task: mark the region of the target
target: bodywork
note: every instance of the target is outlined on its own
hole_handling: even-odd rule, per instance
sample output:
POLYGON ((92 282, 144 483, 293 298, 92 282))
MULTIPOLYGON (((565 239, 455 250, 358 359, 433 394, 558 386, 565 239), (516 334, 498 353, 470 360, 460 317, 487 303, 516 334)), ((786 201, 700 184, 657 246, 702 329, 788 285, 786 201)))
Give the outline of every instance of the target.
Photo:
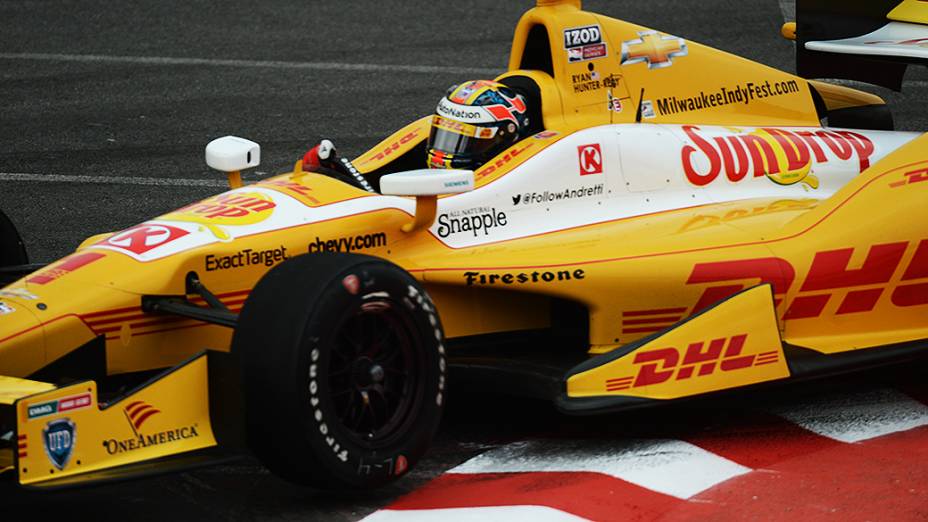
MULTIPOLYGON (((189 287, 191 273, 232 313, 238 312, 262 274, 292 256, 328 251, 357 252, 392 260, 424 283, 437 306, 447 336, 462 356, 448 355, 460 369, 555 401, 564 412, 589 413, 653 404, 766 382, 833 371, 917 353, 928 333, 923 316, 928 300, 928 248, 921 181, 928 179, 927 138, 914 133, 824 128, 820 122, 831 107, 854 107, 880 102, 866 93, 812 82, 684 39, 578 9, 580 2, 542 2, 523 16, 516 30, 509 67, 497 80, 527 87, 539 109, 539 129, 476 171, 473 192, 439 198, 437 220, 425 230, 402 232, 416 212, 415 200, 369 193, 302 168, 197 202, 129 229, 88 238, 75 253, 0 289, 0 406, 13 438, 0 452, 0 465, 25 485, 54 486, 142 473, 143 467, 169 466, 163 459, 235 443, 235 429, 225 429, 235 402, 234 378, 217 375, 233 331, 220 325, 150 310, 145 299, 170 296, 205 306, 189 287), (566 329, 564 345, 524 347, 538 336, 566 329), (142 375, 151 381, 101 392, 97 383, 142 375)), ((424 164, 430 116, 402 128, 353 162, 371 178, 424 164)))

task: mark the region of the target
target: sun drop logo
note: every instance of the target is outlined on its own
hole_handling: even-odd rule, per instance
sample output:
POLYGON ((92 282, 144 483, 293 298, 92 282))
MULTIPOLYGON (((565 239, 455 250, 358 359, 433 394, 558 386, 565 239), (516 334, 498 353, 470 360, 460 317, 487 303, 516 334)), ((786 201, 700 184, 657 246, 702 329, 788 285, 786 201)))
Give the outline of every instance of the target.
POLYGON ((748 177, 765 177, 780 185, 791 185, 802 183, 813 190, 819 187, 819 180, 813 173, 814 166, 834 161, 855 162, 859 173, 868 168, 875 149, 873 142, 866 136, 851 131, 809 130, 788 130, 777 128, 761 128, 748 132, 729 127, 723 131, 706 132, 697 126, 684 126, 682 129, 691 144, 684 146, 681 152, 682 165, 688 181, 697 186, 707 186, 723 174, 731 182, 739 182, 748 177))
POLYGON ((256 192, 233 192, 212 197, 180 209, 161 218, 165 220, 197 223, 203 225, 208 229, 218 238, 224 240, 230 240, 230 236, 221 226, 236 226, 258 224, 271 216, 276 205, 269 195, 256 192))

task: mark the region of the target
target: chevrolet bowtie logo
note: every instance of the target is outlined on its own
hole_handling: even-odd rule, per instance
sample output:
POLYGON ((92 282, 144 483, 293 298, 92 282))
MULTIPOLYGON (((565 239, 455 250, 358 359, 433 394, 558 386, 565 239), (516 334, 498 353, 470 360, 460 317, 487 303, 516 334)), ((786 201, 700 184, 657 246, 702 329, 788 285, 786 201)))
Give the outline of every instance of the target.
POLYGON ((673 65, 673 58, 685 56, 689 53, 684 39, 654 31, 644 31, 638 33, 640 38, 623 42, 622 47, 622 65, 629 65, 642 62, 647 63, 649 69, 668 67, 673 65))

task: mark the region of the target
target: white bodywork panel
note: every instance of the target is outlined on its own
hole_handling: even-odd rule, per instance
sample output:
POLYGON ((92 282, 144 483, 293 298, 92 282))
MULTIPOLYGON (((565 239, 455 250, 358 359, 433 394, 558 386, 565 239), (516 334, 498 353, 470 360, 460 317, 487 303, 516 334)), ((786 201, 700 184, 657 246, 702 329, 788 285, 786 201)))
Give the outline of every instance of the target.
POLYGON ((891 22, 885 26, 871 33, 857 37, 835 40, 806 42, 805 46, 808 50, 847 54, 895 57, 903 57, 928 59, 928 26, 920 24, 901 22, 891 22))

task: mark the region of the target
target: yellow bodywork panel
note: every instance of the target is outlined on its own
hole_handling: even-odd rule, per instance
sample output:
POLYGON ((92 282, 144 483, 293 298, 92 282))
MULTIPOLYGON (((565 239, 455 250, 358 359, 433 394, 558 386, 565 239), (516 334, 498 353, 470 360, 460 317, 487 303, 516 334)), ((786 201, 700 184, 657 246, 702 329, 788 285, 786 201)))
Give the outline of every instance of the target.
POLYGON ((207 380, 207 357, 203 354, 163 375, 160 379, 112 404, 98 403, 96 382, 85 382, 29 396, 16 401, 17 429, 19 448, 17 464, 20 483, 25 485, 192 451, 216 445, 210 422, 207 380))
POLYGON ((770 285, 762 285, 747 290, 649 340, 629 353, 592 369, 571 376, 567 383, 568 397, 618 396, 641 397, 656 399, 673 399, 785 378, 790 375, 782 349, 770 285))
POLYGON ((847 87, 814 80, 810 80, 810 83, 822 97, 828 110, 832 110, 871 105, 884 105, 885 101, 880 97, 876 95, 855 89, 847 87))
POLYGON ((923 24, 928 24, 928 4, 923 0, 903 0, 900 4, 889 13, 887 17, 891 20, 923 24))
MULTIPOLYGON (((353 161, 354 166, 362 173, 368 173, 382 167, 413 148, 429 136, 432 116, 430 115, 421 118, 399 130, 353 161)), ((421 168, 427 168, 427 162, 423 155, 421 168)))
POLYGON ((0 404, 12 405, 17 399, 31 395, 52 390, 56 387, 52 384, 36 381, 5 376, 0 376, 0 404))

